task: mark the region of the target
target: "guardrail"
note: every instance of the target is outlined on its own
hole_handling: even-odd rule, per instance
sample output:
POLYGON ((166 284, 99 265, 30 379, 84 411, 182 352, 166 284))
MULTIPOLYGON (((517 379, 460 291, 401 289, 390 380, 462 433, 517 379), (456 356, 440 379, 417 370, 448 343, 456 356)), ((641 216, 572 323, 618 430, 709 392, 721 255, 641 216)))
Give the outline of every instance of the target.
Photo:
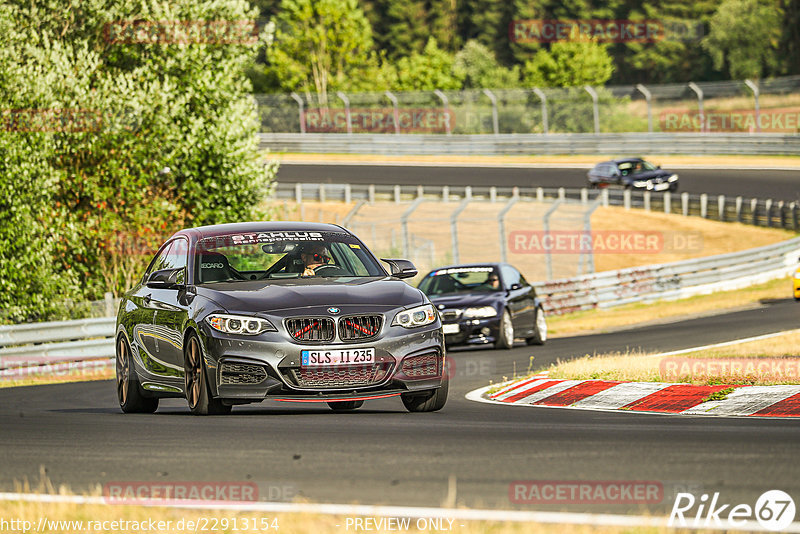
MULTIPOLYGON (((604 206, 620 206, 690 216, 698 216, 712 220, 743 223, 758 226, 800 230, 800 207, 797 203, 754 198, 734 197, 716 195, 613 189, 592 190, 585 188, 543 188, 449 186, 292 183, 291 183, 277 183, 272 197, 281 200, 292 200, 299 203, 309 200, 324 202, 339 201, 343 202, 389 200, 399 203, 423 198, 445 202, 468 199, 478 201, 503 201, 516 197, 523 201, 550 201, 558 199, 569 202, 579 202, 587 206, 599 193, 604 206)), ((353 212, 340 222, 346 225, 355 213, 353 212)))
POLYGON ((800 153, 800 135, 773 133, 638 133, 575 134, 505 134, 493 135, 481 134, 457 135, 389 134, 333 134, 260 133, 260 148, 278 152, 305 153, 344 153, 398 155, 523 155, 604 154, 622 153, 629 154, 744 154, 775 155, 800 153))
POLYGON ((596 308, 606 308, 636 302, 643 302, 664 299, 676 299, 723 290, 736 289, 786 276, 796 267, 800 253, 800 237, 784 242, 745 251, 665 264, 611 271, 534 284, 545 303, 545 309, 551 314, 560 314, 596 308))

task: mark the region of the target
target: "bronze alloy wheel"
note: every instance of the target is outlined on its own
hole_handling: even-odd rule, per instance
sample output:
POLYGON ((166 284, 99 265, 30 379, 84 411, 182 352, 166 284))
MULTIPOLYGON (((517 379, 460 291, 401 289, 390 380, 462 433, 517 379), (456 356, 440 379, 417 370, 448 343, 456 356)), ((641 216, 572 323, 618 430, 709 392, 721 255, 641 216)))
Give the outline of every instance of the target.
POLYGON ((124 337, 120 335, 116 348, 116 386, 119 405, 124 413, 154 413, 159 405, 159 399, 145 396, 136 376, 132 361, 130 348, 124 337))
POLYGON ((199 342, 195 334, 189 336, 185 348, 185 362, 184 366, 185 376, 185 394, 190 410, 197 415, 213 415, 230 413, 232 406, 223 404, 221 400, 213 398, 208 383, 206 371, 199 342))

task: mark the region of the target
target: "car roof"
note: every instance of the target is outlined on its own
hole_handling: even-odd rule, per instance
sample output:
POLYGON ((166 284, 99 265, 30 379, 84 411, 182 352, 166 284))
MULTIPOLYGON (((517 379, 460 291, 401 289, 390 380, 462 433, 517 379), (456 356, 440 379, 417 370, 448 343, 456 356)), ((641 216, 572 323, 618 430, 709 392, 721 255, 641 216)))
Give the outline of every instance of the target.
POLYGON ((254 233, 270 231, 300 231, 350 233, 342 227, 334 224, 302 222, 296 221, 254 221, 250 222, 231 223, 203 226, 184 229, 176 233, 173 237, 181 235, 190 235, 198 239, 223 235, 242 233, 254 233))
POLYGON ((442 266, 431 270, 430 272, 436 271, 444 269, 458 268, 481 267, 498 267, 506 264, 499 262, 483 262, 481 263, 473 263, 455 264, 442 266))

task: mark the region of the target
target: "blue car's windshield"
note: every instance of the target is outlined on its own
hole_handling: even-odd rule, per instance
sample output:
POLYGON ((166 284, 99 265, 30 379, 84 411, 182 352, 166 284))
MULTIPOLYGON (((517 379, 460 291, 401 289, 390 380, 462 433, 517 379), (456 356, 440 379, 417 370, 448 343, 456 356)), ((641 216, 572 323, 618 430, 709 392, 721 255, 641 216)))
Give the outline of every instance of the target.
POLYGON ((461 267, 441 269, 430 273, 420 282, 419 289, 429 296, 448 294, 480 292, 492 292, 501 290, 501 285, 497 271, 492 266, 479 266, 475 267, 461 267))

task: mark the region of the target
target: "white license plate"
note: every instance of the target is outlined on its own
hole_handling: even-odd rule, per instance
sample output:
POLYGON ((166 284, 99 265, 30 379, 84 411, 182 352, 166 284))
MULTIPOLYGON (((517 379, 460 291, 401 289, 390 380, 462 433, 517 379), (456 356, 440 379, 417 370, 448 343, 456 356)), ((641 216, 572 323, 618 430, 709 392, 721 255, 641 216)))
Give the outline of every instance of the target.
POLYGON ((443 333, 446 334, 455 334, 459 333, 460 329, 459 325, 457 324, 444 324, 443 327, 443 333))
POLYGON ((375 348, 365 348, 363 349, 321 350, 301 350, 301 367, 314 367, 344 365, 357 365, 375 363, 375 348))

